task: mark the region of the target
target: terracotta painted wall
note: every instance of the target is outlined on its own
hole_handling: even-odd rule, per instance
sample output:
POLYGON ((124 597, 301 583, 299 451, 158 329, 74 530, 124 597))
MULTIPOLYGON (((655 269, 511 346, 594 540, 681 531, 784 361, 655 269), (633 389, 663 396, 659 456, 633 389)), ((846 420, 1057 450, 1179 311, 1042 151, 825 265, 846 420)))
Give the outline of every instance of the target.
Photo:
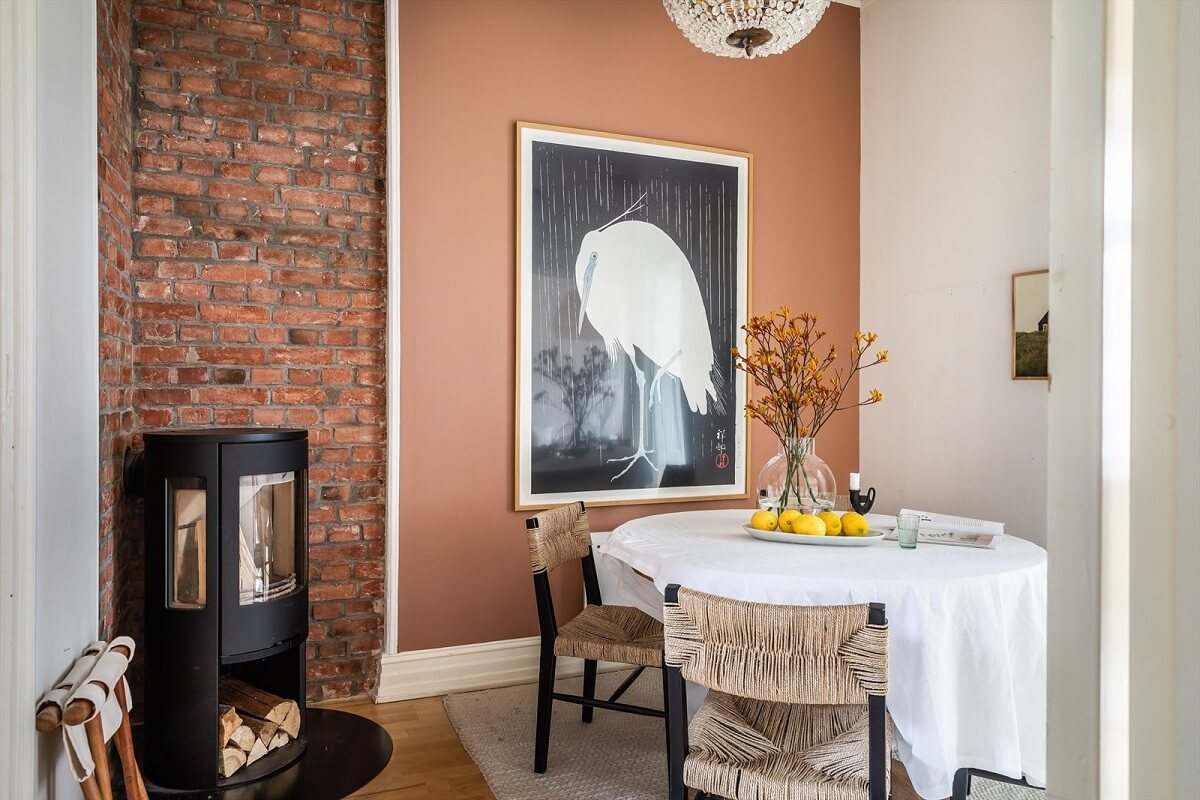
MULTIPOLYGON (((788 54, 746 63, 703 54, 687 42, 657 2, 563 2, 559 0, 497 0, 471 3, 402 3, 400 12, 402 344, 399 623, 402 651, 534 635, 537 627, 521 513, 512 511, 514 336, 514 122, 523 120, 618 132, 751 151, 754 155, 752 310, 759 313, 783 303, 820 313, 832 337, 846 343, 858 324, 859 285, 859 10, 834 4, 811 36, 788 54)), ((857 417, 847 412, 823 432, 817 448, 842 480, 858 463, 857 417)), ((606 530, 636 516, 703 507, 751 507, 746 501, 598 508, 591 514, 594 530, 606 530)), ((561 603, 578 603, 578 572, 561 570, 554 576, 561 603)), ((769 434, 756 428, 752 441, 751 475, 775 450, 769 434)))

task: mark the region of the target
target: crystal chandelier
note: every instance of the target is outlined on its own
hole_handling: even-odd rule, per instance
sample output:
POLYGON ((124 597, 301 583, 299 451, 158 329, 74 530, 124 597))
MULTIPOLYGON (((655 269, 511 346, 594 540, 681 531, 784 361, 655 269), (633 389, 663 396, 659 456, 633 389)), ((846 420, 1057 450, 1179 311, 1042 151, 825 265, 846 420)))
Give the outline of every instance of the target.
POLYGON ((784 52, 806 37, 818 23, 831 0, 663 0, 664 6, 671 18, 694 45, 707 53, 734 58, 753 58, 784 52))

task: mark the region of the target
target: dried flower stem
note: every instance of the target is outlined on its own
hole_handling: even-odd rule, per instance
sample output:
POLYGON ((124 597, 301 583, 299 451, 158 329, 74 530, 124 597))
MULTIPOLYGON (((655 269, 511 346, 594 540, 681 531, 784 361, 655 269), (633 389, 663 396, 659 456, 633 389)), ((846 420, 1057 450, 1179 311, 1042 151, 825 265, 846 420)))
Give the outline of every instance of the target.
MULTIPOLYGON (((742 327, 747 335, 748 353, 744 354, 734 347, 732 353, 737 367, 747 373, 765 392, 759 399, 749 399, 746 405, 746 416, 763 422, 783 443, 788 464, 788 480, 781 503, 786 506, 795 466, 803 472, 804 452, 793 453, 795 441, 815 437, 836 412, 881 402, 884 395, 877 389, 871 389, 866 400, 843 405, 843 398, 852 380, 861 370, 888 361, 888 350, 879 350, 871 361, 864 358, 879 336, 872 332, 856 332, 847 367, 834 367, 838 357, 836 346, 830 345, 822 352, 822 342, 827 332, 817 329, 818 316, 806 312, 793 317, 787 306, 769 314, 753 317, 742 327)), ((816 499, 805 475, 804 482, 814 503, 816 499)))

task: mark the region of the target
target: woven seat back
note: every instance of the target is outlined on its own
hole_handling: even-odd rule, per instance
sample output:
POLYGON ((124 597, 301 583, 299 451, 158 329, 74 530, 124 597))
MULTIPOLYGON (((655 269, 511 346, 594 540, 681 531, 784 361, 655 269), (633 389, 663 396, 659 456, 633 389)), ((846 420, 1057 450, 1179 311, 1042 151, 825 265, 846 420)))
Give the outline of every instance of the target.
POLYGON ((527 526, 530 562, 533 573, 550 571, 565 563, 582 558, 590 552, 590 529, 586 511, 581 503, 573 503, 544 511, 531 517, 527 526))
POLYGON ((669 602, 664 606, 665 658, 667 665, 680 668, 685 679, 731 695, 781 703, 826 704, 865 704, 869 695, 886 695, 888 682, 888 642, 887 625, 869 625, 869 604, 845 606, 785 606, 738 601, 680 587, 676 604, 669 602))

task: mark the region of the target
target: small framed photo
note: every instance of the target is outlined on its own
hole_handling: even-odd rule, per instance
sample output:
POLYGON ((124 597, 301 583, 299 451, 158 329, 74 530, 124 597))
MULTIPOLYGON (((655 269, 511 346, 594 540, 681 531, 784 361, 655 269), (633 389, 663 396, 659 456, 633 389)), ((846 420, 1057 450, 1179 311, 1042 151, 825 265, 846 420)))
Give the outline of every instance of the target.
POLYGON ((1049 310, 1049 269, 1041 269, 1017 273, 1012 276, 1012 379, 1017 380, 1045 380, 1049 379, 1048 358, 1050 327, 1049 310))

